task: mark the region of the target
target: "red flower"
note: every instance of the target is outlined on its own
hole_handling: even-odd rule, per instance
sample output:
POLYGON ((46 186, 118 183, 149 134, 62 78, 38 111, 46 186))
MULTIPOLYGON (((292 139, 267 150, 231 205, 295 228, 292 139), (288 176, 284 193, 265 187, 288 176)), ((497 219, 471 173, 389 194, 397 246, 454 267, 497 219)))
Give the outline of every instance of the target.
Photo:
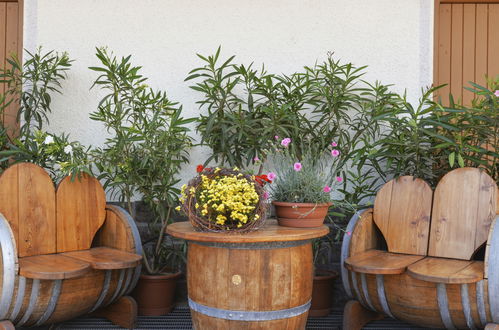
POLYGON ((204 169, 203 165, 197 165, 196 171, 198 172, 196 173, 201 173, 204 169))
POLYGON ((255 176, 255 180, 258 183, 263 186, 267 183, 264 182, 272 183, 272 180, 269 180, 267 175, 266 174, 262 174, 262 175, 255 176))

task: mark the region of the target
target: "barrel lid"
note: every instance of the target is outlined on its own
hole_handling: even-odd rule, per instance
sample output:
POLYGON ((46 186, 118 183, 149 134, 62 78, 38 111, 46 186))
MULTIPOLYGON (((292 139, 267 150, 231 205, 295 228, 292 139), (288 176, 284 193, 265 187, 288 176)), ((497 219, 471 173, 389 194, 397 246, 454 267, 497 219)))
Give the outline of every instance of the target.
POLYGON ((275 219, 269 219, 261 229, 246 233, 216 232, 202 232, 197 230, 188 222, 178 222, 167 226, 166 232, 172 236, 192 241, 209 242, 234 243, 274 242, 293 241, 306 240, 320 237, 329 234, 329 228, 325 225, 313 228, 298 228, 279 226, 275 219))

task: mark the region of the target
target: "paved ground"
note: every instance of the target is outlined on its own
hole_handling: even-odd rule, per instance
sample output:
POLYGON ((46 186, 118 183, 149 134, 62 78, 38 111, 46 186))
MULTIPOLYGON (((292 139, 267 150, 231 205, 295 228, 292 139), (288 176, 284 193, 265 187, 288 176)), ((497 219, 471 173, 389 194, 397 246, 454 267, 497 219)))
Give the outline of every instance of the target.
MULTIPOLYGON (((136 329, 143 329, 184 330, 188 330, 192 329, 189 310, 187 306, 181 306, 176 308, 173 312, 165 316, 157 317, 139 317, 138 323, 136 329)), ((121 329, 106 320, 97 318, 80 318, 51 328, 54 329, 79 329, 83 330, 96 329, 121 329)), ((341 310, 335 310, 328 317, 318 318, 309 318, 307 325, 307 330, 332 329, 340 329, 342 319, 341 310)), ((365 329, 375 330, 406 329, 422 329, 417 327, 411 326, 388 318, 386 319, 370 323, 365 329)), ((268 329, 271 330, 281 330, 279 329, 268 329)))

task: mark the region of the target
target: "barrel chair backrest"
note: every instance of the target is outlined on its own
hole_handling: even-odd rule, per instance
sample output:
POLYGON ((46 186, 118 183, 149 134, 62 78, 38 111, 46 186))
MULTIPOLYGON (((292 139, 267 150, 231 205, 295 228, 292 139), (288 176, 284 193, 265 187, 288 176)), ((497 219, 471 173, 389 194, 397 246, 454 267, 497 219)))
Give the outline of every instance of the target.
POLYGON ((18 256, 22 257, 86 249, 90 248, 93 236, 102 225, 105 219, 105 194, 99 182, 94 178, 84 174, 79 181, 78 177, 72 180, 68 177, 61 182, 56 192, 52 179, 44 169, 34 164, 28 163, 18 163, 10 167, 0 175, 0 212, 8 220, 16 240, 18 256))
POLYGON ((386 240, 388 251, 398 253, 402 253, 418 255, 427 255, 432 199, 432 189, 424 180, 408 176, 402 176, 386 183, 377 193, 374 205, 374 221, 386 240))
POLYGON ((56 194, 57 216, 57 252, 64 252, 81 250, 90 248, 94 237, 96 233, 103 224, 106 217, 106 198, 105 193, 99 181, 95 178, 86 174, 82 174, 79 178, 66 177, 59 183, 56 194))
POLYGON ((429 245, 429 256, 452 258, 467 260, 471 259, 476 250, 486 242, 492 222, 496 215, 497 205, 497 186, 495 182, 485 171, 475 168, 459 168, 448 173, 441 179, 436 188, 434 195, 429 245))
POLYGON ((45 170, 38 166, 30 163, 20 163, 12 166, 5 170, 0 177, 0 213, 8 220, 16 240, 18 255, 21 257, 54 253, 56 252, 56 201, 55 190, 53 182, 45 170))

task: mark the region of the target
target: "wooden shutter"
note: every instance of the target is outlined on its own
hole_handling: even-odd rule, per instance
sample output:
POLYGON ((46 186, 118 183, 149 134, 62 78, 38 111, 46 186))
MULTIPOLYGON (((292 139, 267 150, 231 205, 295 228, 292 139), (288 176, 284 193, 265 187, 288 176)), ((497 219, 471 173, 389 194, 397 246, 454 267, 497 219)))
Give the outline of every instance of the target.
POLYGON ((483 0, 435 0, 435 9, 434 62, 434 85, 449 84, 438 92, 445 104, 451 92, 455 100, 460 99, 465 104, 469 104, 474 95, 470 91, 463 90, 463 86, 468 86, 470 81, 486 86, 485 74, 494 79, 499 75, 499 1, 483 0))
MULTIPOLYGON (((22 44, 23 24, 23 0, 0 0, 0 67, 4 68, 6 64, 6 59, 8 58, 14 53, 21 57, 23 48, 22 44)), ((16 131, 18 126, 16 119, 17 107, 12 103, 4 112, 3 116, 0 119, 12 133, 12 130, 16 131)), ((0 83, 0 94, 4 94, 5 90, 4 85, 0 83)))

